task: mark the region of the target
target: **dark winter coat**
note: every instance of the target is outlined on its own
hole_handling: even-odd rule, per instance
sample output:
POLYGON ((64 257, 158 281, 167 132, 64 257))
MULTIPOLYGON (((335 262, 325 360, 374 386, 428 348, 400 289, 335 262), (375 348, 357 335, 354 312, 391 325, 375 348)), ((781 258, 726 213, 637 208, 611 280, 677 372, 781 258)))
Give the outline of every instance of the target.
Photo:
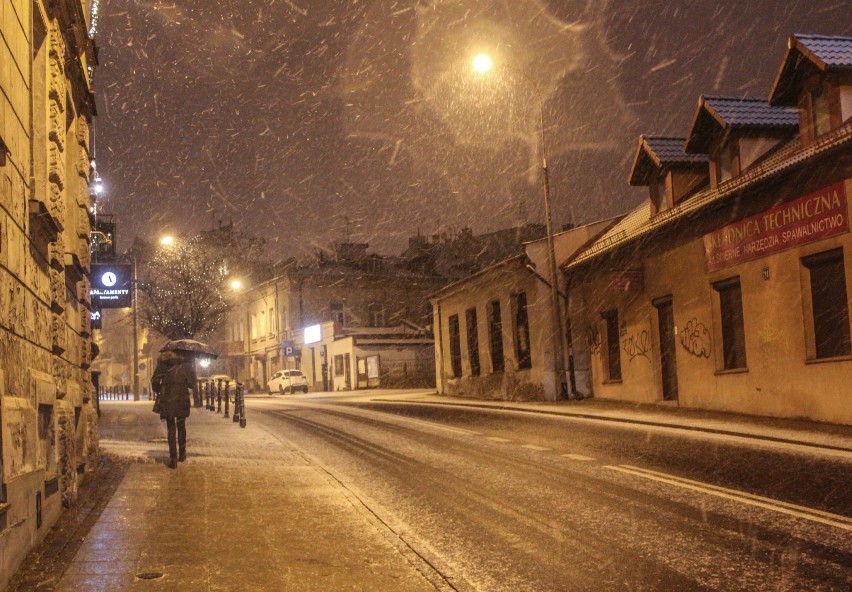
POLYGON ((160 405, 160 415, 163 419, 175 417, 186 417, 190 416, 191 400, 191 392, 197 388, 197 381, 194 366, 191 361, 178 360, 167 360, 159 362, 152 377, 152 386, 158 394, 160 405))

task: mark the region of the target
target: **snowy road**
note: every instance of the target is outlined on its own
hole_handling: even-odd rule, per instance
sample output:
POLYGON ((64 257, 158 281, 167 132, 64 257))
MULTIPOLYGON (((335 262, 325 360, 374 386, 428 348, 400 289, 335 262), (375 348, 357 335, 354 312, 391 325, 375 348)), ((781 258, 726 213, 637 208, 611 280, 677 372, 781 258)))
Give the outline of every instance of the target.
POLYGON ((459 590, 503 591, 586 590, 839 590, 852 588, 852 502, 849 492, 852 458, 848 453, 798 449, 792 446, 715 435, 502 411, 450 408, 406 401, 383 401, 364 395, 250 398, 251 419, 314 459, 459 590))

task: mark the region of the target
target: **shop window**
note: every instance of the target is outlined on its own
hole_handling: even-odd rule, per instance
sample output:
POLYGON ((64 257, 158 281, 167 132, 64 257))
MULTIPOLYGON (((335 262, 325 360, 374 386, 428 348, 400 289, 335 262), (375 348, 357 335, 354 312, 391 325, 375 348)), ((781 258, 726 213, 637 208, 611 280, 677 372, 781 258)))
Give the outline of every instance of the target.
POLYGON ((478 333, 477 312, 475 308, 467 309, 465 314, 466 323, 468 354, 470 363, 472 376, 479 376, 481 372, 478 337, 478 333))
POLYGON ((739 277, 735 277, 713 284, 713 288, 718 292, 719 300, 720 320, 724 370, 743 369, 747 368, 746 350, 742 293, 739 277))
POLYGON ((451 362, 452 376, 457 378, 461 376, 462 372, 460 336, 459 315, 453 315, 448 318, 449 323, 450 355, 451 362))
POLYGON ((516 355, 519 369, 528 369, 532 367, 531 358, 530 333, 529 326, 526 294, 523 292, 514 295, 515 303, 515 343, 516 355))
POLYGON ((505 366, 505 362, 503 344, 501 310, 499 300, 495 300, 489 303, 488 308, 489 336, 490 352, 492 372, 502 372, 505 366))
POLYGON ((603 312, 601 316, 605 324, 606 346, 604 350, 606 356, 605 365, 608 381, 618 381, 622 379, 620 356, 620 342, 618 318, 618 311, 613 309, 603 312))
POLYGON ((334 355, 334 372, 335 376, 343 376, 345 371, 344 368, 344 355, 334 355))
POLYGON ((852 353, 852 344, 850 340, 850 327, 844 261, 842 249, 835 249, 802 259, 803 264, 809 271, 815 353, 817 359, 848 355, 852 353))

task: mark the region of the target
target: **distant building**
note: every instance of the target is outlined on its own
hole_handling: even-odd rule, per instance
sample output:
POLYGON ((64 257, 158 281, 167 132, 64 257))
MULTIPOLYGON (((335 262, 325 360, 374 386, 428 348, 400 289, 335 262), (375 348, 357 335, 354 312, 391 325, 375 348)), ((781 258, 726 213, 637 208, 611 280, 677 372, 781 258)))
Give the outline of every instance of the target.
MULTIPOLYGON (((558 331, 567 331, 566 324, 554 329, 553 322, 550 284, 547 277, 547 246, 545 238, 520 245, 521 252, 450 284, 430 296, 434 318, 437 391, 441 394, 505 400, 552 400, 559 398, 562 379, 554 374, 554 352, 558 331)), ((608 228, 615 221, 609 220, 557 233, 554 237, 557 260, 564 260, 608 228)), ((558 277, 561 299, 560 318, 565 316, 565 283, 558 277)), ((566 369, 573 366, 568 352, 564 352, 566 369)))
MULTIPOLYGON (((277 276, 234 296, 238 304, 229 314, 224 327, 218 336, 221 355, 213 367, 217 371, 225 372, 257 389, 264 389, 269 379, 276 371, 287 368, 309 368, 308 379, 312 390, 322 389, 321 362, 304 358, 311 350, 300 349, 287 356, 281 342, 303 343, 304 328, 332 321, 340 329, 333 334, 337 336, 352 334, 351 330, 366 328, 385 329, 406 325, 413 327, 426 327, 431 317, 426 295, 447 282, 437 275, 411 271, 402 265, 399 258, 370 254, 366 243, 343 242, 336 245, 331 253, 323 253, 312 263, 301 266, 294 259, 277 268, 277 276)), ((434 357, 427 356, 430 371, 434 357)), ((355 389, 355 380, 349 383, 355 389)))
POLYGON ((649 403, 664 401, 687 407, 851 423, 852 341, 850 337, 850 283, 852 279, 849 197, 852 193, 852 38, 795 34, 767 100, 753 98, 701 96, 691 128, 685 138, 640 137, 629 183, 648 187, 648 199, 590 245, 563 263, 570 285, 570 318, 575 356, 583 352, 592 372, 577 383, 579 391, 599 397, 649 403))
POLYGON ((0 422, 0 589, 4 588, 28 552, 43 540, 64 507, 76 503, 79 481, 98 464, 97 420, 89 369, 92 353, 89 298, 90 124, 95 112, 91 76, 95 61, 95 44, 87 33, 91 22, 90 2, 72 1, 19 0, 3 2, 0 35, 3 40, 0 61, 0 231, 0 422))

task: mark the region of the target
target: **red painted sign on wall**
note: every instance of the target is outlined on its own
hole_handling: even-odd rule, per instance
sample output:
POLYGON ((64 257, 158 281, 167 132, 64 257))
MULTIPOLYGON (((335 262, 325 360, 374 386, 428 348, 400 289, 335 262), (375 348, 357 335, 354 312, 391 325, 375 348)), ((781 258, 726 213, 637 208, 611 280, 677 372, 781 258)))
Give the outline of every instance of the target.
POLYGON ((729 225, 704 236, 706 271, 711 272, 747 261, 756 259, 800 245, 849 232, 849 218, 845 185, 841 182, 729 225))

